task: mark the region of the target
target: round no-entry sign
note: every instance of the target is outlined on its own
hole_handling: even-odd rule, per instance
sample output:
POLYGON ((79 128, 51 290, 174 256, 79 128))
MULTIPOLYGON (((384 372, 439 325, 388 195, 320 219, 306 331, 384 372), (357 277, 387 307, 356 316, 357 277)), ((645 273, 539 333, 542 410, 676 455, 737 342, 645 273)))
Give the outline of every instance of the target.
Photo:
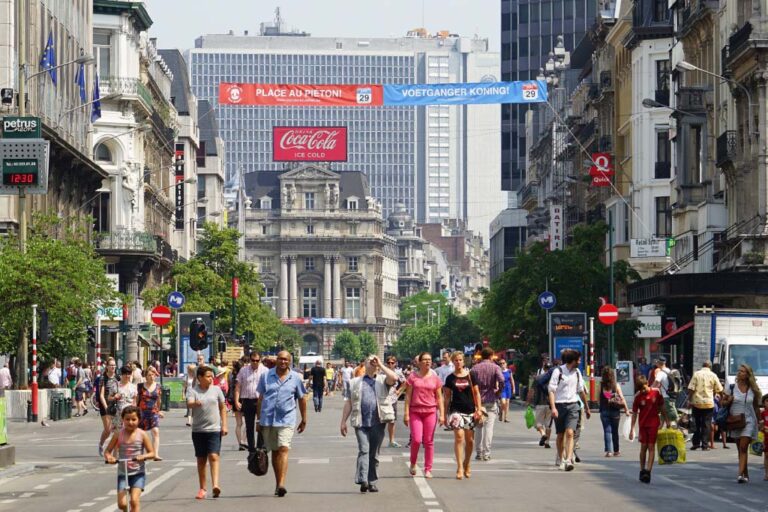
POLYGON ((614 305, 609 303, 601 306, 598 311, 598 320, 602 323, 606 325, 611 325, 615 323, 618 319, 618 308, 614 305))
POLYGON ((167 307, 163 305, 159 305, 154 308, 151 312, 151 319, 154 324, 161 327, 166 325, 171 322, 172 315, 171 310, 167 307))

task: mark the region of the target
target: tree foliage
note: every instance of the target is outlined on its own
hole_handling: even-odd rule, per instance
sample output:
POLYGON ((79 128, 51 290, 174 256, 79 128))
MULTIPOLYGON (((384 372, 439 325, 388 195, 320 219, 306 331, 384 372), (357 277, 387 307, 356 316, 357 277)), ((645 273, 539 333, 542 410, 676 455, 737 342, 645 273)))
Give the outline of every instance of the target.
MULTIPOLYGON (((20 252, 18 239, 14 234, 0 241, 0 310, 4 311, 0 318, 0 353, 18 354, 29 342, 32 323, 32 304, 38 305, 38 312, 47 311, 51 337, 48 343, 38 347, 41 359, 82 356, 86 353, 86 326, 95 324, 95 316, 99 305, 110 305, 120 297, 105 273, 105 263, 85 238, 85 231, 66 226, 57 216, 35 215, 29 228, 26 254, 20 252)), ((19 375, 25 373, 26 360, 17 362, 14 382, 23 383, 19 375)))
POLYGON ((360 344, 362 357, 370 355, 379 353, 379 347, 377 342, 374 336, 369 332, 365 331, 361 331, 358 335, 359 342, 360 344))
POLYGON ((231 298, 232 278, 236 276, 239 281, 239 295, 236 301, 236 336, 246 332, 253 333, 252 347, 259 352, 272 348, 276 342, 285 343, 286 348, 293 346, 294 339, 287 331, 269 305, 261 302, 263 291, 258 274, 249 263, 238 261, 238 240, 241 235, 235 228, 220 228, 215 224, 206 222, 198 242, 198 253, 186 262, 178 263, 172 268, 172 281, 143 291, 143 297, 148 308, 165 302, 168 294, 176 288, 186 296, 185 311, 216 312, 216 332, 230 332, 232 323, 231 298))
POLYGON ((399 337, 392 346, 392 351, 401 359, 410 359, 422 352, 429 352, 434 355, 441 348, 440 333, 440 327, 436 325, 432 325, 420 323, 418 326, 410 326, 403 329, 399 337))
MULTIPOLYGON (((493 346, 497 348, 516 348, 524 354, 547 350, 546 313, 538 304, 538 295, 547 288, 557 296, 557 311, 584 311, 589 316, 596 316, 600 296, 609 296, 609 270, 603 262, 605 249, 605 238, 608 228, 604 222, 585 225, 575 226, 572 243, 563 250, 549 252, 541 242, 533 246, 526 252, 520 254, 515 267, 507 271, 493 283, 480 312, 480 321, 483 332, 490 336, 493 346)), ((639 279, 639 275, 624 261, 616 261, 614 265, 614 278, 617 285, 625 284, 632 280, 639 279)), ((616 332, 622 332, 622 343, 632 343, 636 330, 620 321, 616 324, 616 332)), ((608 329, 600 325, 595 328, 599 340, 606 340, 608 329)))
POLYGON ((440 318, 438 319, 436 315, 432 317, 442 323, 446 318, 449 305, 448 301, 443 295, 431 293, 423 290, 416 294, 402 299, 400 309, 400 321, 404 324, 413 324, 417 317, 417 323, 428 323, 428 317, 430 308, 437 314, 439 302, 440 318))
POLYGON ((482 334, 480 329, 473 319, 477 315, 471 311, 466 315, 458 315, 451 312, 446 320, 440 327, 439 338, 441 348, 446 348, 450 347, 459 350, 463 350, 464 345, 473 345, 482 341, 482 334))
POLYGON ((336 337, 333 349, 333 353, 335 357, 339 357, 352 362, 358 362, 363 356, 360 338, 351 331, 349 330, 342 330, 336 337))

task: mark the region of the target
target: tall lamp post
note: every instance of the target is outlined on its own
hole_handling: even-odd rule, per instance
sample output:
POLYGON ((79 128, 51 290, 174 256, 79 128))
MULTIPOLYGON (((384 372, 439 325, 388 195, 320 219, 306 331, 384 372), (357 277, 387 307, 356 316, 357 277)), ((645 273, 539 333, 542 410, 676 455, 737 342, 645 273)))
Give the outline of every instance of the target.
POLYGON ((434 304, 437 304, 437 324, 439 325, 441 321, 441 301, 438 299, 437 299, 430 301, 434 304))
POLYGON ((414 310, 414 327, 418 327, 418 306, 416 305, 410 305, 409 307, 414 310))

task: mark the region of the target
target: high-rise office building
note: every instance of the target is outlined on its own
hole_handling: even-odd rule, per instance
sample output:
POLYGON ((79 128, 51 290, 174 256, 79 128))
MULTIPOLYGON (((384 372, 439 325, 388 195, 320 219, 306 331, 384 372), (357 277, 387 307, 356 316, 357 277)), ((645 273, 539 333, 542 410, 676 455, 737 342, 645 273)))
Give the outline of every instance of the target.
MULTIPOLYGON (((244 172, 285 170, 286 163, 272 161, 272 126, 346 126, 348 130, 348 161, 330 164, 333 171, 361 171, 367 174, 373 196, 382 202, 385 216, 392 212, 397 203, 403 203, 419 222, 439 222, 447 218, 477 219, 478 226, 469 226, 478 232, 487 233, 488 224, 503 206, 503 194, 498 188, 499 142, 493 133, 497 128, 499 106, 389 107, 314 107, 218 106, 218 117, 222 137, 226 145, 227 179, 232 182, 241 167, 244 172)), ((197 39, 188 56, 193 90, 200 99, 217 104, 219 82, 317 84, 413 84, 499 80, 499 55, 488 51, 488 40, 462 37, 446 33, 431 36, 421 29, 410 32, 406 37, 380 39, 315 37, 303 32, 287 32, 279 18, 275 24, 263 24, 259 35, 242 34, 204 35, 197 39)))
MULTIPOLYGON (((501 30, 502 36, 501 75, 503 81, 527 80, 536 78, 557 42, 557 36, 562 35, 566 50, 572 52, 595 20, 598 3, 594 0, 501 0, 501 30)), ((505 104, 501 110, 501 190, 517 190, 525 180, 525 111, 533 106, 505 104)))

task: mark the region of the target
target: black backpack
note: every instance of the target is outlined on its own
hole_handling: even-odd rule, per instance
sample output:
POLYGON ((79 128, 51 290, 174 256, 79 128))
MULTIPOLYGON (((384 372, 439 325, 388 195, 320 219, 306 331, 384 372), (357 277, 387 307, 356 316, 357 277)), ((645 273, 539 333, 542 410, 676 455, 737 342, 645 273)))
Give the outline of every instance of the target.
POLYGON ((548 392, 548 386, 552 376, 555 366, 546 371, 548 372, 543 373, 535 378, 535 382, 540 392, 544 393, 546 395, 548 392))

